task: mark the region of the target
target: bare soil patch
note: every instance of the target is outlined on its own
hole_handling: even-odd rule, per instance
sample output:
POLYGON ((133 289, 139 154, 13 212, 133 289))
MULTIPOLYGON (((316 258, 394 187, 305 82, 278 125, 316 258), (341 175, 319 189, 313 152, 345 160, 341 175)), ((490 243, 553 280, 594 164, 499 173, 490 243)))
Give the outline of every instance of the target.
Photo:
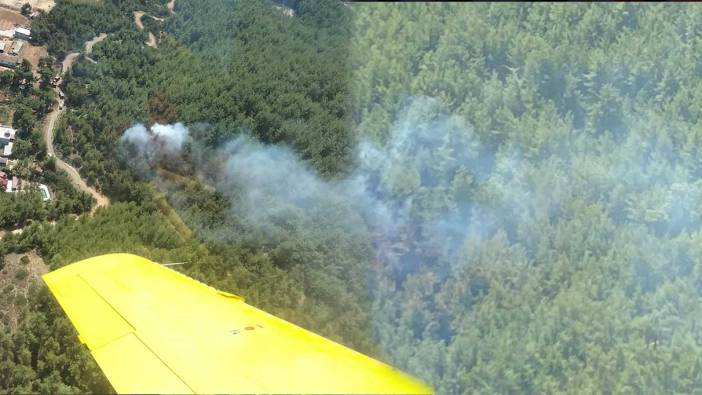
POLYGON ((53 8, 55 4, 55 0, 0 0, 0 6, 10 8, 14 10, 19 11, 23 4, 27 3, 31 4, 32 10, 41 10, 45 12, 49 11, 53 8))
POLYGON ((38 69, 38 64, 40 59, 48 55, 46 48, 32 45, 28 43, 26 43, 23 48, 22 53, 22 57, 28 61, 32 66, 32 70, 35 71, 38 69))
MULTIPOLYGON (((27 26, 28 24, 28 19, 19 13, 19 12, 3 8, 0 8, 0 30, 10 30, 15 29, 16 25, 27 26)), ((3 0, 0 0, 0 5, 2 5, 3 0)))

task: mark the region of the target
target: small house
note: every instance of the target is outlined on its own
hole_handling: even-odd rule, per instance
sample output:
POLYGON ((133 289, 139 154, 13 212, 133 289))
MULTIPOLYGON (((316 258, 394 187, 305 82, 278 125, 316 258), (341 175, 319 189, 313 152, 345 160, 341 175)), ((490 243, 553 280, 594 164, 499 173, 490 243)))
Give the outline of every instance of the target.
POLYGON ((0 146, 8 143, 15 140, 16 131, 10 127, 0 126, 0 146))
POLYGON ((20 191, 23 181, 19 178, 15 176, 11 177, 13 178, 8 178, 6 183, 5 192, 11 193, 20 191))
POLYGON ((7 68, 12 68, 16 67, 19 62, 19 61, 18 57, 5 54, 6 53, 0 53, 0 66, 9 67, 7 68))
POLYGON ((15 40, 13 44, 10 51, 10 55, 18 55, 20 54, 24 44, 24 41, 15 40))
POLYGON ((31 35, 31 31, 28 29, 21 27, 17 27, 15 28, 14 37, 16 38, 25 40, 29 40, 31 35))
POLYGON ((12 155, 13 143, 14 142, 8 142, 4 147, 2 152, 2 156, 8 158, 12 155))

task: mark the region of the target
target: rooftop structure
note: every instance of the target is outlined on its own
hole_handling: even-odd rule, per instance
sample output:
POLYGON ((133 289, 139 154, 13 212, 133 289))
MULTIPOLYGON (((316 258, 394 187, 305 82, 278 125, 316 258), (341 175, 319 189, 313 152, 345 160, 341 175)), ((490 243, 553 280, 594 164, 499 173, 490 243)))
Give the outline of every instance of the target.
POLYGON ((10 127, 0 126, 0 145, 3 145, 15 139, 16 131, 10 127))
POLYGON ((15 40, 10 50, 10 54, 13 55, 19 55, 21 51, 24 44, 24 42, 23 41, 15 40))
POLYGON ((12 68, 16 67, 19 62, 19 61, 18 57, 5 54, 6 53, 0 53, 0 66, 8 67, 12 68))
POLYGON ((6 157, 6 158, 12 155, 13 143, 14 142, 10 142, 6 144, 3 149, 2 156, 6 157))
POLYGON ((20 27, 15 27, 14 37, 24 39, 29 39, 31 35, 31 31, 28 29, 20 27))

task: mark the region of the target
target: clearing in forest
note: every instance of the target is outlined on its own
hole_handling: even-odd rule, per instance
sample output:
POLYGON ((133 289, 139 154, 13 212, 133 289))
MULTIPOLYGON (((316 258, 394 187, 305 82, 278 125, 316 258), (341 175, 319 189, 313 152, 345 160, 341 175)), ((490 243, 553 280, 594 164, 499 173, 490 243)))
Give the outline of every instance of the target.
POLYGON ((24 254, 8 254, 2 257, 4 265, 0 264, 0 305, 0 316, 8 325, 11 333, 15 332, 19 324, 19 306, 26 301, 30 289, 34 286, 42 284, 41 276, 48 272, 48 268, 41 257, 32 251, 24 254))
POLYGON ((41 10, 45 12, 49 12, 53 8, 55 4, 55 0, 0 0, 0 6, 10 8, 19 11, 25 3, 29 3, 33 10, 41 10))
POLYGON ((34 46, 28 43, 26 43, 23 48, 22 53, 22 58, 26 59, 32 66, 32 70, 36 73, 38 69, 38 65, 40 58, 48 56, 46 48, 42 46, 34 46))
MULTIPOLYGON (((7 30, 5 31, 13 30, 17 25, 26 26, 28 25, 28 19, 19 13, 19 12, 8 9, 0 8, 0 30, 7 30)), ((0 0, 0 5, 2 4, 2 0, 0 0)))

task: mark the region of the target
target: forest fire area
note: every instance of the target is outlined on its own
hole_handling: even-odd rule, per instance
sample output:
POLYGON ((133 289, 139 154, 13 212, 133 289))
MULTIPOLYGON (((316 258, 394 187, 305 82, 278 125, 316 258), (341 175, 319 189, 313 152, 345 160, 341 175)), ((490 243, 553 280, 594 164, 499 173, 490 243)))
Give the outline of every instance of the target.
POLYGON ((430 265, 439 258, 438 246, 432 246, 418 242, 419 225, 415 225, 398 231, 399 234, 389 235, 378 230, 370 232, 370 238, 374 253, 374 263, 376 268, 386 273, 390 278, 394 279, 396 285, 401 285, 406 279, 407 275, 416 271, 423 265, 430 265))

